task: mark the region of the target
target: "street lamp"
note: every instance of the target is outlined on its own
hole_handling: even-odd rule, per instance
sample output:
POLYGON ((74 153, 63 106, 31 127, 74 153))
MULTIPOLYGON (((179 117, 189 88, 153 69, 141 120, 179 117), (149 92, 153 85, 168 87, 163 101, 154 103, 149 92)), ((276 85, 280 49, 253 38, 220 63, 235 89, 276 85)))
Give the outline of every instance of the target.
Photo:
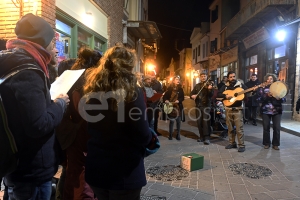
POLYGON ((276 37, 278 41, 284 41, 284 40, 286 36, 286 31, 282 30, 281 30, 277 31, 277 32, 275 36, 276 37))

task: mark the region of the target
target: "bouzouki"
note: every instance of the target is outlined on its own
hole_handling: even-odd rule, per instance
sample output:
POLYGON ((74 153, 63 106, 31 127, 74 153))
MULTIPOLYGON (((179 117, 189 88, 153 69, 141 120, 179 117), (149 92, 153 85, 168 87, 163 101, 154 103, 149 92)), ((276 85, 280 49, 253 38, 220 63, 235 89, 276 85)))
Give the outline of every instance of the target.
POLYGON ((237 101, 241 101, 243 100, 245 96, 244 94, 251 91, 256 89, 260 87, 264 87, 270 84, 267 83, 265 82, 251 88, 249 88, 245 90, 244 89, 240 87, 236 88, 233 90, 226 90, 222 93, 226 95, 232 96, 233 97, 229 100, 226 99, 222 101, 225 106, 230 106, 234 104, 237 101))

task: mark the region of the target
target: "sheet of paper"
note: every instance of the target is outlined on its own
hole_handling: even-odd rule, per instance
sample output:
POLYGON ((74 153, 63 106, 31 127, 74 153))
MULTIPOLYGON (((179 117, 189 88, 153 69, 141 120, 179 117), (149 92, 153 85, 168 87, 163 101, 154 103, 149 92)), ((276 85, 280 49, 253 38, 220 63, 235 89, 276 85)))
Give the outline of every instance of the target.
POLYGON ((83 73, 85 70, 86 69, 82 69, 80 70, 67 70, 62 73, 51 85, 50 93, 51 97, 52 100, 56 99, 58 95, 62 94, 66 94, 78 79, 83 73))

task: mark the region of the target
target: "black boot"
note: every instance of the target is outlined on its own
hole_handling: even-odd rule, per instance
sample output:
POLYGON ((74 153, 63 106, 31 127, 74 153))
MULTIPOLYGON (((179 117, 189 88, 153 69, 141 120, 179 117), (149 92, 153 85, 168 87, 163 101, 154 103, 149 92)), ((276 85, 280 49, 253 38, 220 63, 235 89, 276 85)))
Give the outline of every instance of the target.
POLYGON ((180 135, 180 133, 177 133, 176 138, 177 140, 181 140, 180 135))
POLYGON ((172 134, 169 134, 169 135, 168 139, 171 140, 172 140, 172 134))
POLYGON ((253 121, 252 125, 257 126, 256 120, 253 120, 253 121))

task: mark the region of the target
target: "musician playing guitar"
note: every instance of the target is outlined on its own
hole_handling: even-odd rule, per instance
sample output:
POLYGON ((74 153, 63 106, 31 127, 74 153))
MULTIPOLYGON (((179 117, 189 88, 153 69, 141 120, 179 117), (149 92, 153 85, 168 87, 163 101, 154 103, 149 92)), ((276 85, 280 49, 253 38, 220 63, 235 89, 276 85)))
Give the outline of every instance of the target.
POLYGON ((243 102, 241 101, 235 101, 235 100, 238 96, 232 91, 237 89, 240 90, 247 89, 247 87, 239 81, 236 80, 236 76, 235 72, 231 71, 229 71, 227 75, 228 81, 226 82, 224 86, 222 86, 218 92, 218 98, 223 98, 223 102, 225 107, 226 120, 226 124, 228 128, 228 132, 229 144, 224 148, 226 149, 237 148, 237 144, 235 140, 235 135, 238 135, 237 136, 238 143, 239 149, 238 147, 238 152, 244 152, 245 150, 244 138, 243 121, 243 111, 242 113, 243 106, 243 102), (226 106, 225 101, 229 102, 233 99, 234 100, 232 104, 228 103, 226 106), (234 132, 234 126, 236 126, 236 134, 234 132))

